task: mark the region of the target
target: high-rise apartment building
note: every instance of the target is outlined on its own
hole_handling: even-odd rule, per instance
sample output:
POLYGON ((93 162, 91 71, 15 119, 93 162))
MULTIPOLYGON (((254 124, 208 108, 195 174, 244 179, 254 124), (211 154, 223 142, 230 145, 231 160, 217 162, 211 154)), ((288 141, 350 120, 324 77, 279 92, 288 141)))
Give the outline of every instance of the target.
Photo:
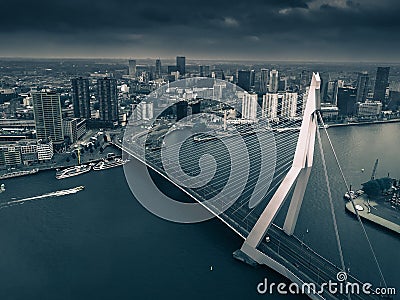
POLYGON ((157 59, 155 63, 155 77, 156 79, 161 78, 162 72, 161 68, 162 68, 161 64, 161 60, 159 59, 157 59))
POLYGON ((131 59, 128 63, 129 63, 129 74, 131 77, 135 77, 136 75, 136 60, 131 59))
POLYGON ((279 83, 278 71, 274 69, 270 71, 269 80, 269 86, 268 91, 271 93, 277 93, 278 89, 279 83))
POLYGON ((75 118, 81 118, 90 119, 91 117, 90 104, 89 81, 87 78, 78 77, 80 78, 75 78, 71 80, 72 92, 74 115, 75 118))
POLYGON ((260 84, 260 89, 259 89, 261 93, 266 93, 268 91, 269 77, 269 71, 270 70, 262 68, 264 69, 261 69, 260 84))
POLYGON ((362 72, 358 74, 357 85, 357 89, 356 102, 365 102, 365 99, 366 101, 368 95, 368 91, 369 77, 368 72, 362 72))
POLYGON ((254 94, 244 93, 242 100, 242 117, 243 119, 255 121, 257 118, 257 107, 258 105, 257 100, 258 98, 257 94, 254 94))
POLYGON ((100 120, 110 124, 113 123, 118 122, 118 108, 117 87, 117 83, 115 79, 107 78, 97 79, 97 93, 99 104, 100 116, 100 120))
POLYGON ((377 69, 375 85, 374 90, 374 100, 384 102, 385 98, 386 89, 388 86, 388 81, 390 69, 390 67, 378 67, 377 69))
POLYGON ((54 92, 36 92, 32 94, 32 98, 34 115, 36 128, 36 135, 38 140, 51 140, 55 148, 61 148, 63 144, 64 140, 62 118, 60 98, 60 95, 54 92))

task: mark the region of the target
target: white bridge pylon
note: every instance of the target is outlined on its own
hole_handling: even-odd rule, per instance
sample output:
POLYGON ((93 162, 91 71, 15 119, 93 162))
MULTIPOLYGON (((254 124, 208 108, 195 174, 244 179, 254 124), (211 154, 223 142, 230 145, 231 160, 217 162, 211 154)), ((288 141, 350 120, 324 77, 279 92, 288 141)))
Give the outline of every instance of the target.
POLYGON ((259 261, 248 252, 255 253, 249 250, 256 250, 286 199, 290 191, 294 188, 294 190, 284 224, 283 228, 286 234, 292 235, 294 231, 308 181, 313 161, 314 148, 317 125, 317 116, 316 111, 320 109, 320 77, 318 73, 313 73, 300 131, 292 166, 262 213, 246 239, 241 249, 245 253, 257 261, 259 261))

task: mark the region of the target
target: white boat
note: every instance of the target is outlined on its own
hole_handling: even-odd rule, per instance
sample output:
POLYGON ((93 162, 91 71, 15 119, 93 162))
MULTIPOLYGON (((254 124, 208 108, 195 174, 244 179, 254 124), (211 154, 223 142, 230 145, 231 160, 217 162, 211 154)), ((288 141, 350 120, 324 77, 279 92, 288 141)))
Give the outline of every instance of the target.
POLYGON ((89 172, 91 170, 91 166, 89 165, 80 165, 76 166, 70 167, 56 172, 56 179, 62 179, 70 177, 75 176, 89 172))
POLYGON ((116 158, 109 160, 110 159, 105 159, 96 164, 93 168, 93 170, 98 171, 115 167, 120 166, 128 162, 128 160, 124 160, 121 158, 116 158))
POLYGON ((39 170, 38 168, 34 168, 36 169, 21 171, 17 171, 9 173, 6 173, 2 175, 0 175, 0 179, 4 179, 16 177, 27 175, 29 175, 37 173, 39 170))

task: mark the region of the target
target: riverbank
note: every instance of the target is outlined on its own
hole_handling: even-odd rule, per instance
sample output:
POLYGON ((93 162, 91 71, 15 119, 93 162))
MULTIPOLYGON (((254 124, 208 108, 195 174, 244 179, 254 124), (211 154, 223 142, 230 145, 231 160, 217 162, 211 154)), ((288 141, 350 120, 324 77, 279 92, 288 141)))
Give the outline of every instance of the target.
POLYGON ((333 127, 350 126, 359 126, 366 125, 381 124, 392 123, 396 123, 400 122, 400 118, 398 119, 380 120, 374 121, 362 122, 358 122, 340 123, 327 123, 328 127, 333 127))
MULTIPOLYGON (((28 166, 23 166, 23 167, 4 170, 0 170, 0 176, 8 174, 21 172, 26 171, 32 171, 36 169, 40 172, 41 171, 60 169, 77 165, 77 159, 72 157, 70 153, 55 153, 51 161, 46 163, 36 164, 28 166)), ((109 144, 105 147, 103 152, 98 151, 92 153, 88 152, 80 155, 81 164, 96 163, 100 161, 107 156, 108 153, 113 153, 116 155, 121 155, 120 149, 111 144, 109 144)), ((13 176, 0 180, 4 181, 10 178, 19 177, 18 176, 13 176)), ((38 172, 31 174, 33 175, 38 172)))

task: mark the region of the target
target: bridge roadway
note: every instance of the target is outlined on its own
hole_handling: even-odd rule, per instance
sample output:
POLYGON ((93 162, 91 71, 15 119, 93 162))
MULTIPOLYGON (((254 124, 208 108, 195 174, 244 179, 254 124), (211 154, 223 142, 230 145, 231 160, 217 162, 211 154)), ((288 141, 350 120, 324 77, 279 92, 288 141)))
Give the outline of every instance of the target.
MULTIPOLYGON (((317 292, 322 283, 328 283, 330 279, 333 282, 338 282, 336 277, 337 273, 342 271, 339 267, 334 264, 317 253, 295 236, 289 236, 279 227, 274 224, 268 230, 266 236, 270 239, 263 239, 257 249, 284 266, 304 282, 307 283, 314 283, 317 287, 317 292)), ((219 218, 243 238, 245 239, 251 228, 249 224, 254 224, 257 220, 256 216, 250 214, 242 207, 237 207, 232 209, 230 208, 217 217, 219 218), (245 218, 248 221, 244 222, 245 218)), ((139 157, 131 149, 127 149, 117 139, 111 143, 133 157, 143 162, 143 159, 139 157)), ((360 295, 354 294, 351 295, 351 299, 360 299, 364 300, 371 299, 383 299, 377 295, 369 294, 364 294, 360 291, 360 295)), ((348 299, 346 295, 332 295, 325 289, 321 296, 326 299, 348 299)), ((161 175, 165 175, 164 171, 158 166, 146 160, 145 164, 161 175)), ((348 274, 348 282, 353 283, 358 283, 362 288, 362 282, 350 274, 348 274)), ((202 202, 190 191, 184 190, 182 187, 176 186, 191 195, 192 198, 201 204, 202 202)))

